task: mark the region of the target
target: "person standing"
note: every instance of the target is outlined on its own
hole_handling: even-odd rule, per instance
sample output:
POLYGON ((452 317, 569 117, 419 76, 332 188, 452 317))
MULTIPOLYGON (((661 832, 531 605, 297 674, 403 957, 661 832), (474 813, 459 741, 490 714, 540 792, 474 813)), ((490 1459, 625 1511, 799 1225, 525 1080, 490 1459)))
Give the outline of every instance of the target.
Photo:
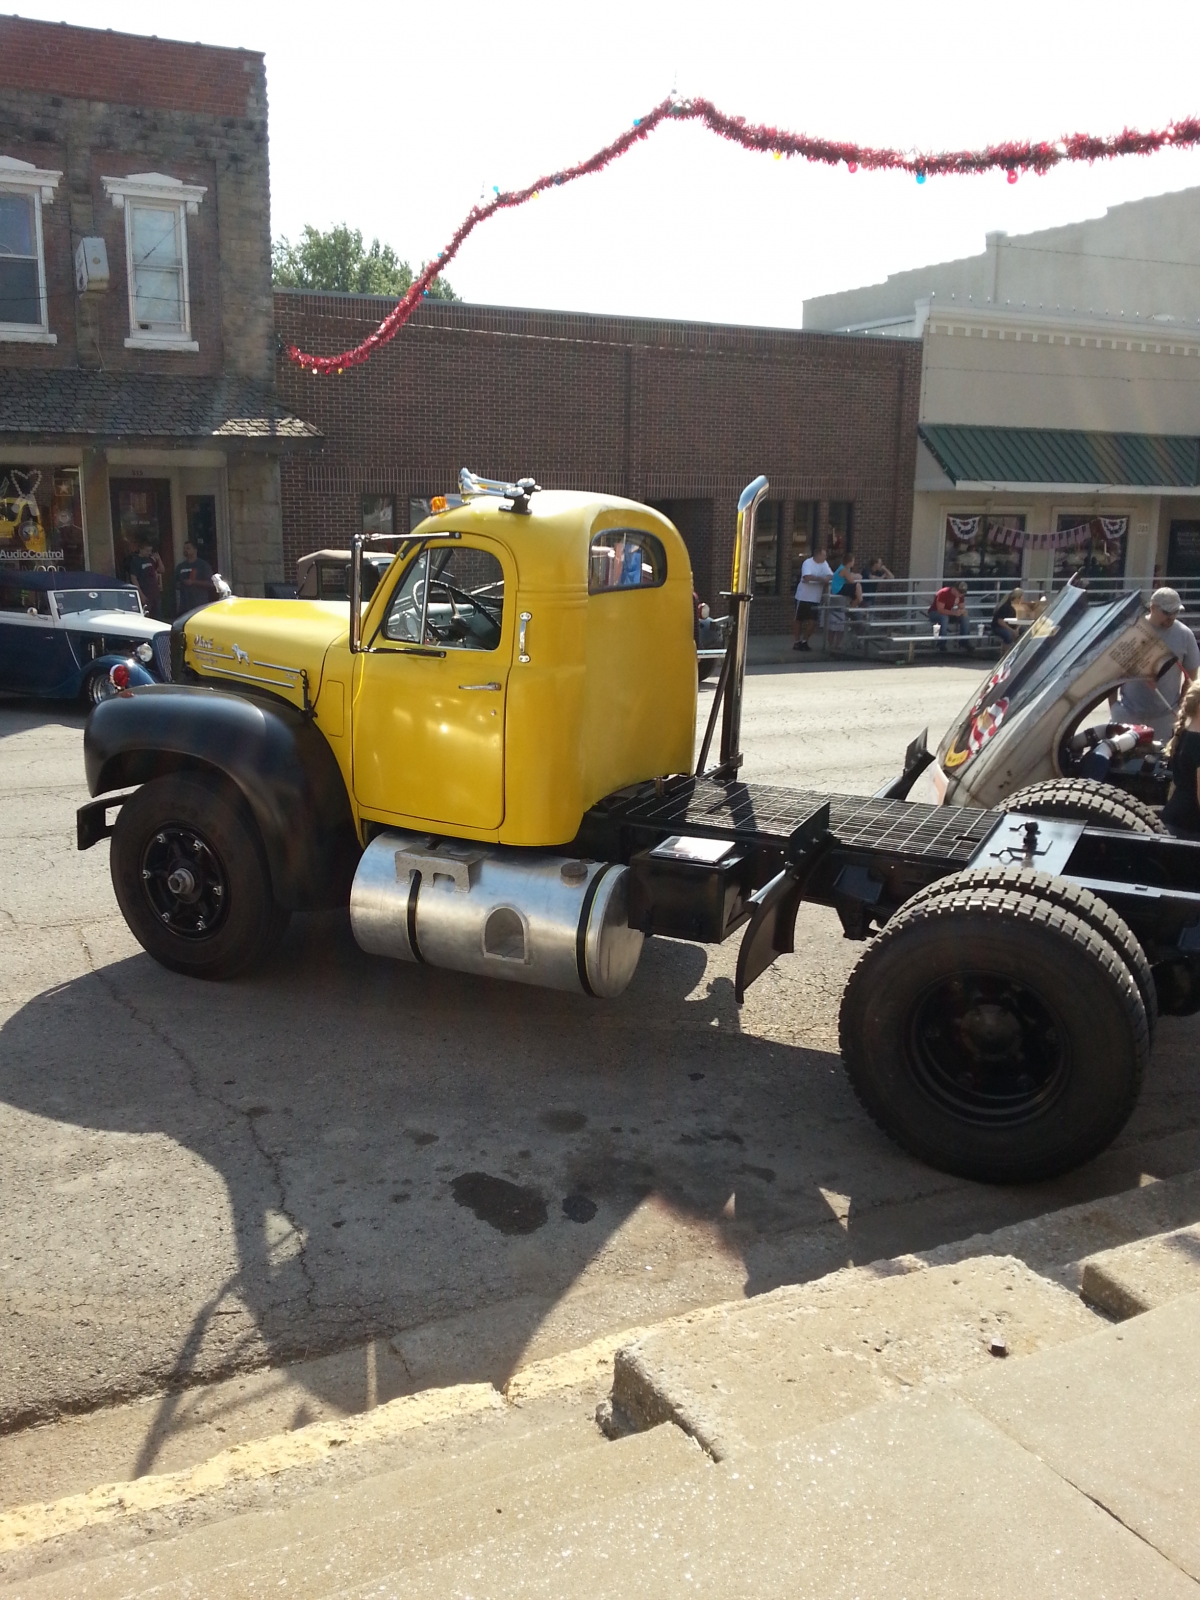
POLYGON ((802 563, 800 579, 795 592, 796 603, 793 650, 806 652, 810 650, 809 640, 817 625, 821 605, 833 577, 833 572, 826 559, 826 550, 823 545, 802 563))
POLYGON ((165 569, 159 555, 148 536, 144 535, 139 538, 137 551, 128 562, 128 577, 139 589, 146 614, 159 620, 163 620, 160 616, 165 569))
POLYGON ((189 539, 184 545, 184 559, 175 566, 174 574, 175 613, 177 617, 212 601, 214 594, 212 582, 213 572, 208 563, 199 558, 196 544, 189 539))
POLYGON ((1174 588, 1162 587, 1153 593, 1146 621, 1161 635, 1163 644, 1173 658, 1156 678, 1134 678, 1122 685, 1118 695, 1109 705, 1113 721, 1151 726, 1158 740, 1165 741, 1172 737, 1177 709, 1184 693, 1195 680, 1200 669, 1200 647, 1192 630, 1180 618, 1182 600, 1174 588))
POLYGON ((1162 814, 1162 820, 1173 835, 1200 839, 1200 683, 1192 682, 1184 693, 1174 725, 1174 730, 1168 750, 1172 780, 1172 790, 1162 814))

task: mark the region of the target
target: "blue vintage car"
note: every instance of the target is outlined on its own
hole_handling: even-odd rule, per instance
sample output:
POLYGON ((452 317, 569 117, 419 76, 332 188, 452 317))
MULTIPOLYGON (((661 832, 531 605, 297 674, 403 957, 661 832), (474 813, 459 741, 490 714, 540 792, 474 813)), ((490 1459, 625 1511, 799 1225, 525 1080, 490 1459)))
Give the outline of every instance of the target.
POLYGON ((0 571, 0 694, 18 694, 52 698, 79 698, 91 706, 115 691, 108 674, 116 663, 128 662, 131 684, 170 680, 170 626, 144 615, 138 588, 118 579, 91 572, 0 571))

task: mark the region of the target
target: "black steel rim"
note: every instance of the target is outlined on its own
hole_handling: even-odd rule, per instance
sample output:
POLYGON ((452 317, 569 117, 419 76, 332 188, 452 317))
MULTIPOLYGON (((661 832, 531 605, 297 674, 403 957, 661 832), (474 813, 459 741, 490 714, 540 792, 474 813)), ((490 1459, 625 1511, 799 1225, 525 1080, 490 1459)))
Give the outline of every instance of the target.
POLYGON ((170 822, 162 824, 149 837, 142 853, 140 868, 143 889, 156 919, 173 934, 189 940, 202 940, 214 937, 228 915, 229 887, 223 864, 208 840, 190 824, 170 822))
POLYGON ((1044 1114, 1064 1089, 1070 1074, 1071 1059, 1067 1030, 1043 995, 1025 983, 1002 973, 970 972, 950 975, 926 989, 913 1007, 907 1033, 908 1054, 916 1080, 928 1098, 961 1121, 986 1128, 1020 1125, 1044 1114))

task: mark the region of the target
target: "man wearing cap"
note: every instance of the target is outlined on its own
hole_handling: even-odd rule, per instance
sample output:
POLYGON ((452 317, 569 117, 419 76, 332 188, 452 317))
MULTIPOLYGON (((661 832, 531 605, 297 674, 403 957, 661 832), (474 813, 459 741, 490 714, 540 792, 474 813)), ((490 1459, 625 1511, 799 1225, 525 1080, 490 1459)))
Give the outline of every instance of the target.
POLYGON ((1151 726, 1160 742, 1171 738, 1175 714, 1183 692, 1200 671, 1200 650, 1194 633, 1179 617, 1182 607, 1181 597, 1174 588, 1162 587, 1153 593, 1147 620, 1162 637, 1162 642, 1174 659, 1156 678, 1133 678, 1122 686, 1118 697, 1111 702, 1111 714, 1114 721, 1151 726))

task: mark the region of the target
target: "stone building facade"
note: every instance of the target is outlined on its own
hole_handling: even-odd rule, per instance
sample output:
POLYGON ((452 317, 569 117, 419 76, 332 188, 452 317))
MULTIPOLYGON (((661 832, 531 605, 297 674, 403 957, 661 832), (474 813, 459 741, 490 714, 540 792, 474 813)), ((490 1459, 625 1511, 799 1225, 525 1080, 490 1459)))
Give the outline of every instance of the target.
POLYGON ((861 559, 880 553, 896 572, 905 572, 910 536, 921 348, 911 342, 426 301, 400 335, 362 366, 316 379, 281 353, 291 344, 323 355, 354 345, 390 311, 392 302, 372 297, 277 290, 274 309, 280 349, 276 388, 282 402, 317 426, 327 441, 320 455, 285 457, 281 480, 286 560, 325 546, 341 547, 363 526, 405 529, 431 495, 455 490, 462 465, 491 477, 534 476, 543 487, 596 489, 651 502, 675 520, 689 547, 697 590, 711 601, 728 587, 738 493, 760 471, 770 476, 771 492, 760 516, 754 626, 759 633, 786 630, 799 564, 815 543, 850 545, 861 559))
POLYGON ((280 461, 291 451, 320 445, 318 431, 282 410, 275 397, 266 85, 261 54, 0 17, 0 56, 7 68, 0 86, 0 562, 120 571, 138 540, 149 537, 170 572, 187 537, 245 593, 283 577, 280 461))

